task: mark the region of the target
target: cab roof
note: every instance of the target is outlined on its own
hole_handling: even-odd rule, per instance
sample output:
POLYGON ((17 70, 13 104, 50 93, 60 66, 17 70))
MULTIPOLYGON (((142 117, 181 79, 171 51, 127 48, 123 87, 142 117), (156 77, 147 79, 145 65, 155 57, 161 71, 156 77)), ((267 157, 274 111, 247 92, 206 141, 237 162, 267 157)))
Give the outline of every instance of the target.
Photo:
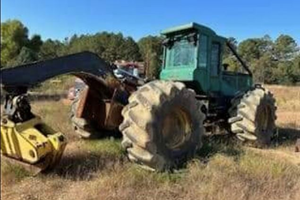
POLYGON ((170 35, 177 32, 181 32, 187 30, 197 30, 204 33, 214 36, 217 36, 223 38, 223 37, 217 35, 215 31, 214 31, 208 27, 199 24, 194 22, 193 22, 186 24, 169 28, 162 31, 161 32, 162 35, 170 35))

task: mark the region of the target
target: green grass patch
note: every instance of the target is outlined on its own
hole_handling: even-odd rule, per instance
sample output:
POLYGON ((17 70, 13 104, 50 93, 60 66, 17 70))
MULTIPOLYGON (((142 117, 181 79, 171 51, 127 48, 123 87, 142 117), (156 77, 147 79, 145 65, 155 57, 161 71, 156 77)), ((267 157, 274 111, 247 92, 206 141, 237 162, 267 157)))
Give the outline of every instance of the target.
POLYGON ((233 138, 221 136, 212 136, 214 137, 210 137, 204 138, 203 146, 202 147, 197 153, 198 156, 203 159, 208 159, 212 157, 217 154, 220 154, 228 156, 233 157, 237 160, 244 152, 243 148, 238 144, 234 140, 233 138))
POLYGON ((133 178, 136 180, 134 181, 142 182, 146 180, 153 182, 157 184, 173 183, 177 183, 178 182, 186 175, 186 171, 182 170, 183 171, 177 171, 176 173, 166 172, 153 172, 142 168, 138 165, 137 164, 133 164, 128 170, 128 175, 133 178))
POLYGON ((118 139, 110 138, 112 139, 94 140, 87 140, 82 142, 83 148, 92 153, 93 153, 97 154, 102 153, 110 155, 117 156, 124 155, 125 153, 124 149, 121 146, 121 141, 122 140, 118 139))
POLYGON ((253 152, 248 150, 243 157, 242 156, 238 163, 239 167, 239 171, 249 177, 264 177, 268 176, 269 178, 274 179, 280 178, 291 174, 300 175, 300 171, 298 167, 293 166, 292 164, 280 159, 275 159, 269 156, 253 152))

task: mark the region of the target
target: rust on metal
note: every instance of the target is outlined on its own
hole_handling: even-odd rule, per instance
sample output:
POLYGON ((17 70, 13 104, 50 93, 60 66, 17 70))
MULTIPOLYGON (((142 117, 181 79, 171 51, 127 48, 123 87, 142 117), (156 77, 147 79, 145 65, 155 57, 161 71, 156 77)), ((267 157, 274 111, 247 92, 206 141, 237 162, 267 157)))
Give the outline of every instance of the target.
POLYGON ((101 95, 100 95, 94 90, 87 88, 83 92, 78 103, 78 107, 76 113, 76 117, 85 119, 91 122, 96 126, 101 129, 113 129, 117 128, 122 121, 121 111, 124 106, 117 101, 115 99, 118 94, 118 92, 116 89, 111 99, 103 99, 101 95))
POLYGON ((112 102, 109 104, 107 104, 107 113, 105 122, 105 126, 109 129, 113 129, 117 127, 122 123, 123 117, 121 116, 121 112, 124 106, 116 102, 112 102))
POLYGON ((87 98, 89 92, 89 88, 88 87, 82 91, 78 104, 78 106, 76 112, 76 117, 81 118, 86 104, 87 98))
POLYGON ((124 106, 117 101, 116 100, 116 99, 119 94, 119 90, 117 89, 115 89, 112 97, 110 101, 106 101, 106 112, 105 123, 105 127, 109 129, 113 129, 117 127, 122 123, 123 119, 121 112, 124 106))
POLYGON ((296 145, 295 148, 295 152, 300 152, 300 139, 297 139, 296 145))

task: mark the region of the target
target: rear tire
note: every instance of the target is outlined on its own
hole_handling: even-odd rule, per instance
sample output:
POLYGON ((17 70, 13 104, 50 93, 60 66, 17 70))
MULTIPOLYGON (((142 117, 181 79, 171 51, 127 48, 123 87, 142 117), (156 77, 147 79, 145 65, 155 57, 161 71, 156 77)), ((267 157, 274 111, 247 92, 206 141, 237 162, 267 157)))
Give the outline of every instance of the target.
POLYGON ((164 81, 154 81, 145 85, 140 88, 130 96, 128 105, 123 109, 122 113, 124 120, 119 128, 123 135, 122 145, 126 150, 130 160, 140 164, 146 168, 151 170, 158 171, 168 170, 180 165, 195 154, 196 150, 202 146, 201 140, 204 133, 203 122, 205 117, 201 110, 202 103, 196 100, 194 91, 189 89, 185 88, 184 84, 178 82, 164 81))
POLYGON ((256 86, 256 87, 243 94, 237 95, 237 97, 233 98, 231 102, 232 106, 229 110, 230 117, 228 121, 231 126, 231 131, 242 141, 254 144, 254 146, 259 147, 263 147, 269 145, 274 134, 275 128, 276 113, 275 99, 273 98, 273 94, 266 89, 260 86, 256 86))

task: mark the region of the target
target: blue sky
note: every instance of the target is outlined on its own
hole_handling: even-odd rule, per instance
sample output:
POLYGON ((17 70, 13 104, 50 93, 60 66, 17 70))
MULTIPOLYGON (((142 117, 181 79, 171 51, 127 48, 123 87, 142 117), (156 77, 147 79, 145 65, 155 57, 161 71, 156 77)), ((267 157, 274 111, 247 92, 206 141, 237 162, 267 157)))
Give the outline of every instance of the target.
POLYGON ((136 40, 147 35, 157 35, 162 29, 194 21, 208 26, 215 30, 218 34, 226 37, 233 36, 240 40, 251 37, 260 37, 268 33, 273 39, 282 34, 288 34, 295 38, 299 45, 300 42, 300 0, 207 0, 203 1, 199 0, 106 0, 1 0, 1 22, 10 19, 20 19, 29 29, 31 34, 36 33, 41 34, 43 39, 52 38, 61 40, 75 33, 79 34, 92 33, 100 31, 106 31, 121 32, 126 36, 131 36, 136 40))

